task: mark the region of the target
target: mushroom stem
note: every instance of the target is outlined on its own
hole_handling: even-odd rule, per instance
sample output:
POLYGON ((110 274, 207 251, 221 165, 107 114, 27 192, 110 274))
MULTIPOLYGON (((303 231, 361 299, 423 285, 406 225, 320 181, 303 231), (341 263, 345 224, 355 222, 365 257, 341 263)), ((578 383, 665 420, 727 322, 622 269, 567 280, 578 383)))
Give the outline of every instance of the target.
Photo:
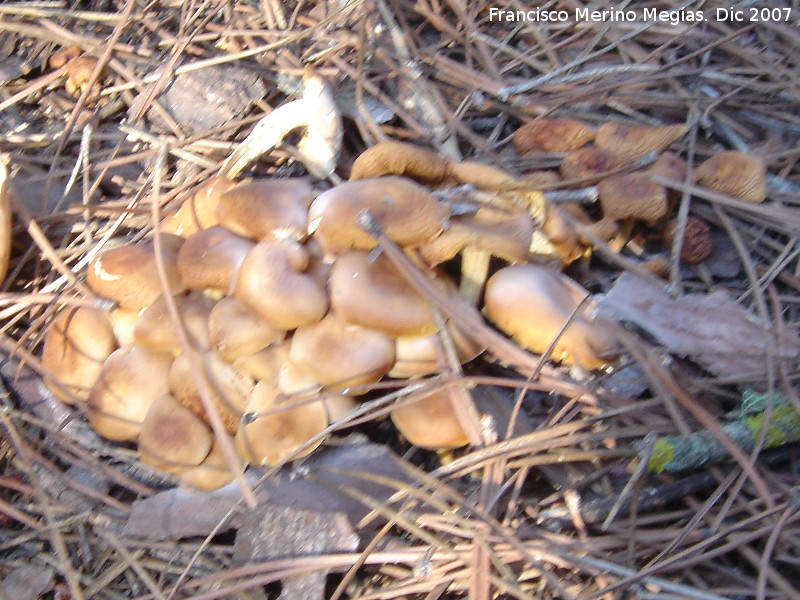
POLYGON ((472 306, 477 306, 480 299, 483 288, 488 277, 489 266, 491 257, 491 253, 479 248, 472 246, 467 246, 462 252, 461 277, 459 288, 459 295, 472 306))

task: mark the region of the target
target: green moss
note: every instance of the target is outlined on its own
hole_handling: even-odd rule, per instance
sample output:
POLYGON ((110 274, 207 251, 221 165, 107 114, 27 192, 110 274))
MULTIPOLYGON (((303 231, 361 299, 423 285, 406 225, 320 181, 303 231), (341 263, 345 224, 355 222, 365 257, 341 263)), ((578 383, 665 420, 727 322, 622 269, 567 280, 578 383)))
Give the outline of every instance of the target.
POLYGON ((652 452, 648 464, 648 471, 656 473, 660 473, 664 471, 669 463, 674 459, 674 449, 671 443, 666 439, 662 438, 662 439, 657 440, 653 446, 652 452))

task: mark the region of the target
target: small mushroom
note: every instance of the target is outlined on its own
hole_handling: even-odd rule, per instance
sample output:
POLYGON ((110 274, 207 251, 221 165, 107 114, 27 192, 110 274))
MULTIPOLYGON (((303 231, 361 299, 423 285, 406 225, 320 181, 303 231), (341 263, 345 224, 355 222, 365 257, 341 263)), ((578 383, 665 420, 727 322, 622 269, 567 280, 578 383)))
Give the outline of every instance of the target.
POLYGON ((134 334, 134 330, 139 318, 139 312, 130 309, 116 308, 108 314, 113 331, 119 347, 125 346, 135 342, 134 334))
MULTIPOLYGON (((176 326, 168 309, 166 298, 162 297, 155 301, 141 313, 133 331, 135 343, 152 352, 162 352, 177 355, 184 349, 176 326)), ((210 349, 208 322, 213 303, 200 292, 193 292, 183 296, 176 296, 174 300, 187 335, 191 347, 201 351, 210 349)))
POLYGON ((291 361, 307 370, 315 379, 325 386, 343 389, 379 381, 392 367, 395 357, 395 347, 393 339, 387 335, 348 323, 334 313, 330 313, 318 323, 299 327, 291 338, 289 356, 291 361))
POLYGON ((100 310, 81 307, 64 309, 49 327, 45 340, 41 360, 46 371, 44 382, 55 397, 67 404, 73 404, 74 399, 87 400, 90 391, 101 375, 104 361, 116 349, 117 344, 113 329, 107 315, 100 310), (54 381, 67 388, 69 394, 53 383, 54 381))
POLYGON ((351 251, 341 255, 334 262, 329 281, 331 307, 343 321, 393 336, 422 335, 436 331, 437 325, 428 301, 398 272, 390 260, 383 254, 373 261, 367 252, 351 251))
POLYGON ((239 422, 248 398, 255 384, 253 378, 239 369, 223 360, 212 351, 203 354, 198 366, 203 370, 202 375, 192 370, 192 362, 187 354, 181 354, 174 360, 168 375, 169 390, 174 397, 201 419, 208 422, 208 417, 201 397, 197 378, 202 376, 206 379, 213 403, 227 432, 233 435, 238 430, 239 422))
POLYGON ((175 234, 182 237, 186 237, 200 230, 209 228, 219 224, 217 213, 217 208, 222 195, 237 185, 237 181, 218 175, 208 179, 198 187, 189 199, 185 200, 176 212, 167 215, 162 221, 160 226, 162 232, 175 234))
MULTIPOLYGON (((680 257, 683 262, 690 265, 695 265, 700 263, 707 259, 711 254, 713 250, 713 243, 710 229, 707 223, 703 220, 697 217, 689 215, 687 219, 683 235, 680 257)), ((675 238, 677 225, 677 221, 673 219, 667 226, 665 233, 664 242, 666 246, 671 247, 675 238)))
MULTIPOLYGON (((148 306, 161 296, 163 292, 157 269, 156 257, 152 243, 126 245, 104 251, 93 259, 88 268, 86 281, 91 289, 100 296, 115 301, 123 308, 138 311, 148 306)), ((180 237, 169 234, 162 234, 163 259, 169 283, 169 293, 174 294, 181 292, 183 288, 177 266, 177 254, 184 240, 180 237)))
MULTIPOLYGON (((199 465, 183 470, 176 474, 180 481, 182 486, 192 490, 213 491, 233 481, 234 476, 227 461, 219 441, 214 439, 211 449, 206 457, 199 465)), ((231 447, 235 446, 233 437, 229 437, 231 447)))
POLYGON ((232 232, 222 226, 214 226, 207 229, 200 230, 188 236, 178 252, 177 259, 177 266, 184 288, 192 290, 215 290, 224 294, 231 293, 240 266, 246 255, 254 246, 253 242, 232 232))
POLYGON ((460 184, 474 185, 477 189, 499 191, 515 189, 523 185, 523 181, 507 171, 498 167, 473 161, 452 162, 451 169, 452 177, 460 184))
POLYGON ((138 440, 138 449, 140 461, 166 473, 180 473, 189 468, 198 466, 206 459, 212 447, 213 435, 208 426, 191 411, 168 393, 154 400, 149 407, 142 423, 142 428, 138 440))
POLYGON ((236 186, 222 195, 218 204, 217 213, 220 224, 229 230, 239 235, 261 241, 276 239, 304 240, 307 234, 307 221, 308 209, 313 197, 311 185, 305 178, 258 180, 236 186))
MULTIPOLYGON (((557 337, 569 318, 588 294, 581 286, 554 270, 535 264, 505 267, 494 274, 487 283, 484 313, 497 327, 533 353, 543 354, 557 337)), ((557 340, 551 355, 554 360, 581 366, 587 369, 599 368, 609 363, 616 355, 616 343, 612 336, 580 312, 557 340)))
POLYGON ((568 118, 541 118, 528 123, 519 128, 513 135, 512 142, 516 152, 520 155, 525 155, 533 152, 558 153, 564 153, 579 149, 594 138, 595 132, 593 128, 580 120, 568 118))
POLYGON ((418 246, 431 240, 443 231, 448 217, 448 210, 442 205, 423 187, 402 177, 391 176, 345 182, 321 194, 313 201, 309 210, 309 233, 316 238, 328 259, 351 249, 370 250, 378 244, 359 224, 358 217, 366 209, 386 235, 399 245, 409 247, 418 246))
POLYGON ((212 346, 223 359, 229 362, 233 362, 240 357, 252 354, 273 344, 281 342, 285 336, 285 331, 272 327, 260 319, 251 311, 244 306, 235 298, 230 296, 222 299, 212 308, 208 318, 209 339, 212 346))
POLYGON ((560 166, 560 172, 564 180, 579 180, 588 184, 598 181, 609 172, 613 171, 621 166, 619 157, 605 149, 597 147, 586 147, 566 153, 560 166))
POLYGON ((444 183, 450 174, 450 161, 429 149, 409 143, 396 141, 383 141, 369 148, 357 157, 353 165, 350 177, 351 181, 388 175, 401 175, 425 184, 434 186, 444 183))
POLYGON ((473 305, 477 304, 488 274, 491 257, 494 256, 513 264, 527 261, 533 235, 534 227, 532 219, 526 210, 511 205, 501 206, 497 204, 481 206, 475 213, 451 218, 449 228, 436 238, 419 248, 420 255, 427 264, 435 266, 461 253, 462 259, 460 289, 461 296, 469 303, 473 305))
POLYGON ((317 322, 324 316, 328 308, 327 291, 315 278, 304 272, 309 264, 309 256, 306 250, 295 242, 285 241, 265 241, 258 244, 248 253, 241 265, 235 291, 236 298, 245 306, 273 328, 288 331, 302 325, 317 322))
POLYGON ((141 426, 150 405, 159 397, 169 393, 168 376, 172 360, 169 355, 152 353, 134 344, 117 349, 111 353, 104 363, 98 380, 89 393, 87 406, 90 424, 96 433, 108 439, 116 441, 131 441, 136 439, 141 430, 141 426))
POLYGON ((465 445, 470 441, 459 423, 451 403, 453 401, 447 389, 440 388, 433 391, 424 391, 409 398, 398 401, 392 411, 391 416, 392 421, 403 436, 412 444, 419 447, 434 450, 440 450, 457 448, 465 445))
POLYGON ((626 123, 608 122, 599 127, 595 139, 596 146, 615 155, 622 164, 629 164, 642 158, 650 152, 662 152, 681 137, 687 130, 685 125, 680 124, 656 127, 634 125, 626 123))
POLYGON ((667 211, 667 191, 665 187, 650 180, 645 174, 637 173, 631 173, 611 176, 604 179, 598 184, 599 199, 604 218, 615 220, 631 219, 647 221, 655 221, 665 216, 667 211))
POLYGON ((715 155, 699 165, 694 172, 694 179, 696 183, 708 189, 724 194, 736 197, 751 203, 760 203, 764 201, 767 195, 766 168, 761 158, 735 151, 726 151, 715 155))
MULTIPOLYGON (((48 63, 51 68, 56 68, 65 67, 67 77, 65 88, 69 94, 74 96, 78 95, 83 91, 99 61, 95 58, 84 54, 81 48, 77 45, 73 45, 55 52, 50 58, 48 63)), ((99 77, 103 76, 102 71, 99 77)))
MULTIPOLYGON (((396 378, 410 378, 439 373, 449 366, 447 362, 442 341, 438 332, 427 336, 418 336, 398 337, 395 341, 395 362, 388 376, 396 378)), ((455 347, 458 362, 462 364, 472 360, 485 351, 485 347, 478 345, 449 320, 446 325, 448 334, 451 338, 455 347)), ((473 306, 467 305, 467 310, 478 312, 473 306)))
POLYGON ((310 453, 322 442, 322 436, 312 442, 328 425, 327 411, 322 401, 300 402, 282 400, 282 394, 278 388, 269 382, 262 381, 255 386, 246 406, 246 413, 250 416, 240 428, 235 437, 235 445, 242 459, 252 464, 265 465, 276 465, 285 461, 297 459, 310 453))

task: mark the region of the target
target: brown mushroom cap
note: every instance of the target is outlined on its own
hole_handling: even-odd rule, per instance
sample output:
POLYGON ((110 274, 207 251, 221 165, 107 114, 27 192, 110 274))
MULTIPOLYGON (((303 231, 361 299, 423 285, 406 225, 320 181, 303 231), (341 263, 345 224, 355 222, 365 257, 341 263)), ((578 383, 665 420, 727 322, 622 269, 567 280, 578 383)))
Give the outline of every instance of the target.
POLYGON ((748 202, 757 203, 763 202, 767 195, 766 168, 763 161, 757 157, 739 152, 733 151, 726 151, 713 156, 698 166, 694 173, 695 182, 704 187, 720 193, 736 197, 748 202))
POLYGON ((8 180, 8 170, 6 165, 0 160, 0 283, 4 280, 8 270, 11 252, 12 234, 12 213, 8 180))
POLYGON ((419 247, 418 251, 427 264, 434 266, 453 258, 466 247, 473 247, 512 263, 527 261, 534 227, 533 222, 526 210, 514 207, 482 206, 475 213, 452 217, 448 228, 441 235, 424 245, 419 247))
POLYGON ((284 344, 273 345, 253 353, 240 356, 233 362, 233 366, 239 371, 251 377, 256 381, 266 381, 275 384, 278 380, 279 374, 285 357, 284 344))
POLYGON ((259 243, 249 252, 241 265, 235 291, 236 298, 265 322, 274 328, 289 331, 301 325, 319 321, 329 308, 326 290, 314 277, 304 273, 309 264, 309 256, 303 247, 293 242, 276 240, 259 243))
POLYGON ((451 174, 458 184, 469 184, 484 190, 505 190, 514 189, 522 185, 522 181, 514 175, 498 167, 474 161, 462 161, 451 164, 451 174))
POLYGON ((134 330, 139 318, 139 312, 127 309, 117 308, 108 313, 108 316, 118 345, 120 347, 135 343, 134 330))
POLYGON ((274 328, 260 319, 251 311, 244 306, 234 297, 226 297, 221 300, 212 308, 208 318, 209 337, 211 345, 224 360, 231 362, 242 356, 252 354, 273 344, 281 342, 285 336, 284 330, 274 328))
POLYGON ((184 201, 176 212, 166 216, 161 225, 161 231, 185 237, 199 230, 208 228, 218 225, 217 208, 221 196, 230 189, 237 185, 236 181, 220 175, 209 178, 200 185, 190 198, 184 201))
POLYGON ((464 446, 469 442, 468 438, 460 424, 452 407, 450 395, 446 389, 438 389, 431 392, 420 392, 419 396, 400 401, 395 406, 391 413, 391 418, 396 427, 410 443, 416 446, 429 449, 449 449, 464 446))
POLYGON ((447 222, 448 210, 442 205, 424 188, 409 180, 394 176, 342 183, 318 196, 312 203, 309 212, 309 233, 314 235, 329 258, 350 249, 370 250, 378 244, 361 226, 358 217, 366 209, 388 237, 401 246, 411 247, 423 244, 440 234, 447 222))
POLYGON ((652 173, 671 180, 682 183, 685 179, 687 169, 687 165, 686 161, 676 154, 669 151, 662 153, 654 163, 648 168, 648 172, 652 173))
POLYGON ((597 147, 586 147, 566 153, 560 166, 560 172, 564 180, 584 180, 588 183, 594 182, 609 172, 622 166, 619 157, 604 149, 597 147))
MULTIPOLYGON (((396 360, 388 375, 395 378, 410 378, 439 373, 448 366, 444 355, 440 360, 440 352, 444 351, 439 333, 429 335, 401 337, 395 339, 396 360), (437 346, 442 349, 437 352, 437 346)), ((447 322, 447 330, 455 346, 458 360, 462 364, 474 359, 484 351, 485 347, 479 346, 471 339, 466 336, 451 322, 447 322)), ((464 303, 465 309, 477 312, 474 306, 464 303)))
MULTIPOLYGON (((130 244, 107 250, 95 257, 89 266, 86 280, 90 288, 99 295, 116 302, 123 308, 138 311, 148 306, 161 296, 163 292, 156 267, 156 257, 152 242, 141 244, 130 244)), ((162 234, 163 259, 169 282, 169 292, 175 294, 184 290, 177 267, 177 254, 184 239, 170 234, 162 234)))
POLYGON ((67 308, 61 312, 48 329, 41 358, 42 364, 47 371, 44 381, 53 395, 66 404, 73 404, 73 399, 86 400, 92 387, 100 377, 104 362, 117 346, 116 339, 108 317, 104 312, 89 308, 67 308), (53 379, 65 387, 72 393, 66 393, 53 383, 53 379))
MULTIPOLYGON (((234 475, 229 466, 219 441, 215 439, 207 457, 199 465, 180 471, 177 475, 183 487, 195 490, 212 491, 221 487, 233 481, 234 475)), ((230 442, 233 447, 234 439, 230 437, 230 442)))
POLYGON ((393 336, 429 334, 437 330, 437 325, 429 303, 396 269, 390 260, 383 254, 372 262, 367 252, 351 251, 339 256, 334 263, 329 282, 332 309, 346 322, 375 330, 393 336))
POLYGON ((209 454, 213 441, 213 436, 208 426, 191 411, 168 393, 154 400, 147 411, 138 440, 139 457, 142 462, 168 473, 177 472, 200 464, 209 454))
POLYGON ((643 157, 650 151, 660 152, 664 150, 680 138, 687 130, 686 126, 681 124, 657 127, 652 127, 613 122, 608 122, 600 126, 595 137, 595 145, 617 156, 621 162, 629 164, 643 157))
POLYGON ((233 233, 224 227, 214 226, 189 235, 177 254, 177 266, 183 284, 187 289, 198 290, 210 289, 230 293, 240 266, 246 255, 255 243, 233 233))
MULTIPOLYGON (((133 331, 135 342, 151 352, 163 352, 178 355, 183 349, 177 328, 169 312, 166 299, 162 297, 157 300, 141 313, 133 331)), ((200 292, 192 292, 183 296, 176 296, 174 299, 189 341, 193 348, 203 351, 210 349, 208 320, 212 307, 211 301, 200 292)))
POLYGON ((241 236, 261 241, 276 239, 287 239, 302 241, 307 235, 307 218, 309 205, 313 199, 312 187, 307 179, 264 179, 238 185, 221 196, 217 210, 217 214, 220 224, 229 230, 241 236))
POLYGON ((395 358, 395 349, 393 339, 381 333, 346 323, 343 319, 330 312, 320 322, 298 328, 291 339, 289 357, 296 364, 306 369, 323 385, 344 389, 350 387, 379 381, 391 368, 395 358))
MULTIPOLYGON (((687 219, 684 231, 681 249, 681 260, 687 264, 694 265, 701 263, 709 257, 713 250, 713 245, 710 228, 705 221, 697 217, 690 215, 687 219)), ((665 245, 671 246, 676 234, 677 220, 673 220, 666 226, 664 241, 665 245)))
POLYGON ((450 161, 429 149, 408 143, 396 141, 384 141, 372 146, 357 157, 353 165, 350 177, 351 181, 390 175, 398 175, 407 177, 428 185, 437 185, 443 183, 449 175, 450 161))
MULTIPOLYGON (((211 399, 227 432, 233 434, 238 430, 239 422, 248 398, 255 384, 252 377, 223 360, 214 351, 203 354, 199 365, 203 370, 211 392, 211 399)), ((168 375, 169 390, 176 399, 204 421, 208 422, 208 418, 199 390, 198 379, 201 375, 192 370, 192 363, 186 354, 181 354, 174 361, 168 375)))
POLYGON ((246 406, 246 412, 255 417, 241 426, 235 437, 235 444, 242 459, 253 464, 272 465, 304 456, 314 450, 321 443, 322 437, 302 450, 300 448, 322 432, 328 425, 327 411, 322 401, 305 402, 301 403, 282 401, 282 393, 271 383, 261 381, 255 386, 246 406), (268 414, 259 413, 278 409, 268 414))
POLYGON ((118 441, 128 441, 136 439, 141 430, 141 425, 150 406, 155 399, 169 392, 168 377, 172 359, 169 355, 151 353, 135 344, 117 349, 111 353, 103 365, 99 379, 90 391, 87 404, 90 423, 95 432, 108 439, 118 441))
POLYGON ((563 153, 579 149, 594 138, 595 134, 594 129, 585 123, 576 119, 566 118, 541 118, 528 123, 517 129, 512 138, 513 147, 520 156, 537 151, 549 153, 563 153))
MULTIPOLYGON (((87 55, 82 55, 70 60, 66 65, 67 80, 65 84, 65 88, 67 92, 74 95, 81 92, 89 81, 92 73, 99 63, 98 59, 87 55)), ((103 77, 103 72, 100 72, 99 78, 103 77)))
POLYGON ((650 180, 645 174, 637 173, 631 173, 611 176, 604 179, 598 184, 599 199, 605 219, 620 220, 630 218, 638 220, 655 221, 665 216, 667 211, 667 191, 665 187, 650 180))
MULTIPOLYGON (((578 284, 557 272, 539 265, 530 264, 508 267, 500 270, 489 279, 486 289, 484 313, 498 328, 534 353, 544 353, 582 300, 588 293, 578 284)), ((580 312, 556 342, 551 356, 555 360, 578 365, 588 369, 598 368, 608 363, 615 350, 615 340, 580 312)))

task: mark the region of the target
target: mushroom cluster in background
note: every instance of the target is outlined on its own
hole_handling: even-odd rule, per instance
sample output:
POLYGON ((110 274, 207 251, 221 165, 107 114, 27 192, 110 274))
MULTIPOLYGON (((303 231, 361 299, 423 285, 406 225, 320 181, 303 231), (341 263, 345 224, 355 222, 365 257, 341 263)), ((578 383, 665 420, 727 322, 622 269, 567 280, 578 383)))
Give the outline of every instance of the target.
MULTIPOLYGON (((235 181, 219 176, 207 180, 177 211, 167 215, 153 240, 106 249, 88 266, 87 283, 96 294, 113 302, 115 309, 64 308, 51 325, 41 354, 48 387, 63 403, 83 405, 94 430, 106 439, 136 443, 141 461, 198 488, 213 489, 233 479, 220 428, 242 463, 274 465, 309 453, 321 442, 329 424, 345 416, 380 380, 417 378, 440 373, 453 361, 469 362, 486 349, 474 333, 437 311, 427 297, 404 276, 361 222, 367 213, 388 240, 397 245, 436 288, 463 311, 478 314, 528 351, 586 369, 600 368, 617 358, 616 340, 591 320, 587 291, 553 267, 537 263, 542 236, 560 265, 580 257, 591 244, 586 235, 610 240, 634 220, 653 222, 669 218, 669 192, 649 174, 683 181, 685 164, 667 152, 645 170, 632 173, 630 167, 649 153, 661 153, 682 135, 684 127, 645 128, 606 124, 596 130, 572 119, 536 120, 518 131, 513 140, 517 152, 563 152, 561 177, 598 186, 600 214, 593 218, 579 205, 550 205, 536 186, 559 184, 554 172, 518 177, 492 166, 447 160, 431 151, 397 141, 378 144, 356 159, 350 180, 320 192, 307 178, 235 181)), ((403 402, 391 411, 392 420, 410 443, 433 449, 458 447, 469 443, 445 388, 428 388, 413 402, 403 402)), ((763 167, 736 153, 722 153, 695 170, 698 184, 751 201, 764 200, 763 167), (730 181, 748 169, 756 173, 746 184, 730 181)), ((690 221, 683 243, 695 259, 709 249, 697 237, 708 233, 702 222, 690 221)))

